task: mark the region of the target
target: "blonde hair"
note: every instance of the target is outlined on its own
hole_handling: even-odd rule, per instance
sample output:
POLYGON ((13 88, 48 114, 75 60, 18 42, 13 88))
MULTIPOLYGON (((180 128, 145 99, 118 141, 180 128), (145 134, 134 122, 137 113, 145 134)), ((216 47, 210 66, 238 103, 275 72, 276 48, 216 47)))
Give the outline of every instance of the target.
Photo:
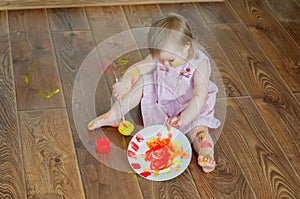
MULTIPOLYGON (((182 16, 174 13, 167 13, 158 18, 157 20, 153 22, 149 31, 148 36, 148 44, 150 48, 149 49, 152 56, 159 54, 163 48, 167 40, 170 38, 177 40, 178 44, 179 44, 184 47, 188 42, 191 46, 193 38, 191 30, 187 20, 182 16)), ((190 47, 191 51, 194 48, 190 47)))

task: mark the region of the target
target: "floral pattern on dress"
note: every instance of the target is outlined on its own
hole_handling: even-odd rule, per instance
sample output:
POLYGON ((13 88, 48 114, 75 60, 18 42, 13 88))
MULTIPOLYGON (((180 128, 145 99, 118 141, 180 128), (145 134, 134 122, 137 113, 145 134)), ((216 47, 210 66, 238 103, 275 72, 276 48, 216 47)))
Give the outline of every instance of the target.
POLYGON ((181 69, 179 75, 180 76, 182 76, 188 78, 191 76, 191 69, 188 67, 184 68, 186 69, 181 69))
MULTIPOLYGON (((181 77, 190 78, 192 74, 191 68, 188 66, 186 67, 182 67, 184 68, 180 69, 178 76, 181 78, 181 77)), ((170 68, 162 64, 159 64, 159 71, 165 72, 164 73, 164 74, 169 73, 170 69, 170 68)), ((176 67, 178 67, 177 65, 176 67)))
POLYGON ((170 69, 166 66, 162 64, 160 64, 160 69, 159 70, 167 73, 167 71, 168 73, 170 69))

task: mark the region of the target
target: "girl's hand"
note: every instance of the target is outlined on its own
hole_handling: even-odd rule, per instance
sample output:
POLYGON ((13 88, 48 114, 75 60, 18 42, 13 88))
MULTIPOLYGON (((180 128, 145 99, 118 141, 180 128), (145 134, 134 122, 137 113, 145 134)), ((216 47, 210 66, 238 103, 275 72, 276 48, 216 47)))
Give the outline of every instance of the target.
POLYGON ((132 87, 131 82, 123 81, 119 82, 117 82, 112 86, 113 88, 113 93, 114 97, 118 100, 120 99, 126 94, 130 91, 131 87, 132 87))
POLYGON ((177 116, 179 117, 174 117, 168 118, 166 124, 167 122, 167 128, 170 129, 172 127, 182 127, 182 120, 181 116, 177 116))

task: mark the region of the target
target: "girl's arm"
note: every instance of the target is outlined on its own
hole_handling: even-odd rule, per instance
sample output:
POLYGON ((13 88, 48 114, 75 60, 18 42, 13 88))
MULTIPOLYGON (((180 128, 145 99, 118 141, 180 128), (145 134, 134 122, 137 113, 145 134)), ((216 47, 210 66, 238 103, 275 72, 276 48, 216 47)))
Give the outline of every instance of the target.
POLYGON ((156 63, 153 59, 151 55, 148 55, 146 58, 134 64, 127 69, 120 82, 116 82, 113 86, 113 93, 116 98, 119 99, 123 96, 128 93, 138 79, 138 78, 144 74, 148 73, 152 71, 156 68, 156 63))
POLYGON ((199 69, 194 72, 193 82, 194 80, 194 90, 193 88, 194 95, 186 108, 181 114, 179 117, 174 117, 169 119, 167 122, 168 127, 173 126, 177 126, 182 127, 190 123, 200 112, 204 105, 205 105, 208 98, 208 83, 209 79, 208 64, 208 60, 202 60, 197 67, 199 69))

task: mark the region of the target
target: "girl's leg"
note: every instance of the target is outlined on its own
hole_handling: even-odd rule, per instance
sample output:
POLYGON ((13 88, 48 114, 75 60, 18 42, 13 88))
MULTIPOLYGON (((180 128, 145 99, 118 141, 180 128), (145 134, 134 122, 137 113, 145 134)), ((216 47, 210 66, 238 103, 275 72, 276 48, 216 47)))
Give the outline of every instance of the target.
POLYGON ((141 76, 138 80, 127 94, 121 99, 122 109, 122 111, 118 101, 116 101, 108 112, 101 115, 95 119, 91 121, 88 125, 88 130, 93 130, 99 128, 103 126, 110 126, 117 127, 119 124, 122 118, 122 113, 125 114, 138 105, 141 99, 143 91, 143 79, 141 76))
POLYGON ((212 172, 215 168, 216 164, 214 158, 214 150, 213 141, 208 131, 208 127, 204 126, 198 126, 191 130, 187 135, 191 141, 194 149, 198 154, 198 164, 202 167, 203 171, 207 173, 212 172))

